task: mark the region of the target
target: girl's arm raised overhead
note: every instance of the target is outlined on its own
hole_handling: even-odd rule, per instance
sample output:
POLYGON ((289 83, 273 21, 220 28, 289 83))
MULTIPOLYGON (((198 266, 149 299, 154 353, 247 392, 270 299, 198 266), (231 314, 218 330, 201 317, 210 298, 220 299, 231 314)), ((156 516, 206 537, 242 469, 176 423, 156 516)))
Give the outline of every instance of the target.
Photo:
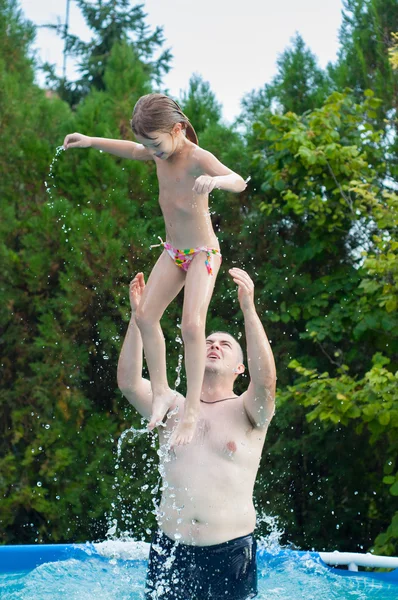
POLYGON ((89 147, 107 152, 120 157, 125 158, 144 161, 153 159, 151 153, 142 145, 131 141, 94 137, 86 136, 76 132, 75 133, 67 135, 64 140, 63 146, 65 150, 72 148, 89 148, 89 147))
POLYGON ((195 151, 197 161, 201 171, 204 174, 197 178, 193 189, 196 193, 201 194, 209 193, 214 189, 221 189, 227 191, 238 193, 242 192, 246 187, 246 183, 241 176, 234 172, 219 161, 213 154, 198 147, 195 151))

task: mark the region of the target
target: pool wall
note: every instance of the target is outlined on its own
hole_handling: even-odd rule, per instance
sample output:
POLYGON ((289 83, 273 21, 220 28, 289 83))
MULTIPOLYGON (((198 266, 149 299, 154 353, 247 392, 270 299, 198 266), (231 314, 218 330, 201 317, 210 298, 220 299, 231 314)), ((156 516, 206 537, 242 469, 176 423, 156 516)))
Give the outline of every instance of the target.
MULTIPOLYGON (((94 555, 106 559, 115 558, 121 560, 146 560, 149 550, 149 544, 141 543, 130 543, 120 542, 115 548, 114 552, 103 552, 103 548, 107 548, 106 542, 97 544, 92 543, 80 544, 22 545, 0 546, 0 573, 13 573, 32 570, 39 565, 44 563, 74 559, 82 561, 86 560, 94 555), (127 554, 122 551, 123 547, 136 550, 127 554)), ((388 572, 350 571, 333 567, 327 564, 322 560, 321 553, 315 552, 284 550, 276 552, 270 552, 260 548, 257 554, 259 567, 266 564, 270 567, 279 565, 286 560, 302 561, 311 559, 323 565, 334 573, 343 576, 355 577, 359 575, 398 584, 398 569, 388 572)), ((328 562, 333 562, 333 556, 340 553, 329 553, 326 555, 332 557, 328 562)))

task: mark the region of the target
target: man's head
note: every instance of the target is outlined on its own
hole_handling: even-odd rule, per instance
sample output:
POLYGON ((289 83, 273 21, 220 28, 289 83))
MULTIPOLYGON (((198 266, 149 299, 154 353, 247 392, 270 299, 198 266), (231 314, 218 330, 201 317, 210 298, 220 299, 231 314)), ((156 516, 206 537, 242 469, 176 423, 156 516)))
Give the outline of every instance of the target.
POLYGON ((210 334, 206 339, 206 370, 217 373, 223 374, 232 374, 234 380, 240 374, 244 372, 245 368, 243 362, 244 358, 242 349, 238 341, 230 334, 222 331, 218 331, 210 334))

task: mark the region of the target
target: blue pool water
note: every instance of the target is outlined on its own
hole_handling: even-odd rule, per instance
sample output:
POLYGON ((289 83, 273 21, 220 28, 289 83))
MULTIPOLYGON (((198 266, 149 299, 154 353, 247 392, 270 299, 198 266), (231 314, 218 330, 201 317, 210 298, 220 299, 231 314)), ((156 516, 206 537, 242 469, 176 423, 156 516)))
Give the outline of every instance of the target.
MULTIPOLYGON (((143 599, 148 546, 142 543, 120 542, 106 542, 99 544, 56 546, 40 546, 0 547, 0 596, 1 600, 101 600, 134 600, 143 599)), ((315 553, 282 550, 275 553, 259 549, 258 555, 259 577, 259 600, 396 600, 398 596, 398 573, 384 574, 380 580, 369 574, 352 574, 327 567, 315 553)))

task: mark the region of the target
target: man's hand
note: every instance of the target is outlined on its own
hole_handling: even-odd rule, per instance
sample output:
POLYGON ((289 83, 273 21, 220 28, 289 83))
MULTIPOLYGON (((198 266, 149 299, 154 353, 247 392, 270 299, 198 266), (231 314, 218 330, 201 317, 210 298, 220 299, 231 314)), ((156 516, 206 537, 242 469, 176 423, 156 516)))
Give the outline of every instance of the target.
POLYGON ((135 313, 138 307, 141 300, 142 295, 145 288, 145 282, 143 273, 139 272, 130 283, 129 292, 130 301, 132 313, 135 313))
POLYGON ((63 146, 65 150, 72 148, 86 148, 91 146, 91 138, 82 134, 75 132, 75 133, 67 135, 64 140, 63 146))
POLYGON ((244 270, 237 268, 233 268, 228 271, 232 277, 234 281, 238 286, 238 298, 240 305, 242 311, 248 310, 254 307, 254 284, 252 280, 248 274, 244 270))

